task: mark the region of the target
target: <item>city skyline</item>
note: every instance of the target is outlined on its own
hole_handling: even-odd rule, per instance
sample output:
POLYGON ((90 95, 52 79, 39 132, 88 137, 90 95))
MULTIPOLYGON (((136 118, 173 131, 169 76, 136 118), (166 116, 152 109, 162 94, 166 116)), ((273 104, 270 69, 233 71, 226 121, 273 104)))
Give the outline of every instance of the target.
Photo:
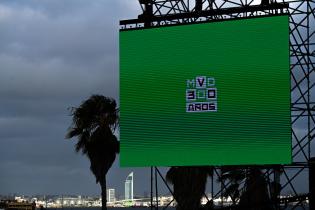
MULTIPOLYGON (((13 198, 16 202, 21 203, 35 203, 37 208, 42 208, 40 207, 49 208, 77 207, 100 207, 102 202, 102 197, 96 197, 84 196, 78 195, 80 196, 61 196, 39 197, 30 197, 16 196, 13 198)), ((141 197, 131 200, 124 200, 126 199, 112 201, 107 203, 109 207, 125 207, 136 206, 141 207, 139 206, 149 207, 151 202, 151 198, 145 197, 141 197)), ((155 201, 158 200, 159 206, 174 206, 177 204, 172 195, 161 195, 157 197, 153 196, 153 202, 157 202, 155 201)), ((219 197, 213 199, 214 205, 221 205, 223 200, 227 204, 232 204, 233 202, 230 196, 226 197, 223 196, 223 198, 219 197)), ((201 202, 204 206, 208 201, 208 199, 212 199, 212 194, 206 194, 201 198, 201 202)), ((283 195, 280 196, 281 199, 292 199, 294 196, 294 192, 293 194, 283 195)), ((306 199, 308 200, 303 201, 304 204, 308 204, 310 200, 306 199)), ((0 201, 6 201, 6 199, 3 199, 0 195, 0 201)))
MULTIPOLYGON (((34 196, 29 197, 21 196, 15 196, 12 198, 4 198, 0 196, 0 202, 12 201, 13 200, 18 203, 35 203, 37 208, 42 208, 40 207, 48 208, 52 208, 75 207, 100 207, 102 204, 102 199, 100 196, 94 197, 77 195, 79 196, 40 196, 42 197, 34 196)), ((107 198, 107 205, 111 207, 119 207, 140 206, 144 206, 148 207, 150 205, 151 199, 146 197, 140 197, 130 200, 120 199, 108 200, 107 198)), ((162 195, 158 197, 159 203, 165 205, 172 201, 173 197, 169 195, 165 196, 166 195, 162 195)), ((115 189, 107 189, 107 191, 114 193, 115 189)), ((175 204, 173 201, 173 205, 175 204)), ((107 196, 110 197, 112 196, 107 196)))

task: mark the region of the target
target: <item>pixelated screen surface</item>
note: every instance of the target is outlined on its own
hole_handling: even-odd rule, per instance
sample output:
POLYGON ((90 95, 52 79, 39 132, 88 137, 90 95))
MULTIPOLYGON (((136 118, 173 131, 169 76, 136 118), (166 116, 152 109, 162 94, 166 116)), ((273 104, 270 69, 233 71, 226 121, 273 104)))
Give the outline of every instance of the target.
POLYGON ((287 15, 275 16, 234 20, 147 29, 120 31, 120 166, 182 166, 205 165, 275 164, 285 164, 291 162, 291 132, 290 99, 289 42, 289 24, 287 15))

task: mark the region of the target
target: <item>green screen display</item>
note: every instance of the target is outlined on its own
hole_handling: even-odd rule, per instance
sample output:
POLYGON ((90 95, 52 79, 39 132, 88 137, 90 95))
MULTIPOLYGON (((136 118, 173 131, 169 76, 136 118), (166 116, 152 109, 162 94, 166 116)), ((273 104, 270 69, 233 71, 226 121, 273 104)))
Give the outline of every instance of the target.
POLYGON ((289 24, 287 15, 266 17, 166 27, 138 30, 120 31, 120 137, 121 147, 120 162, 121 166, 178 166, 211 165, 268 164, 285 164, 291 162, 291 132, 290 99, 289 44, 289 24))

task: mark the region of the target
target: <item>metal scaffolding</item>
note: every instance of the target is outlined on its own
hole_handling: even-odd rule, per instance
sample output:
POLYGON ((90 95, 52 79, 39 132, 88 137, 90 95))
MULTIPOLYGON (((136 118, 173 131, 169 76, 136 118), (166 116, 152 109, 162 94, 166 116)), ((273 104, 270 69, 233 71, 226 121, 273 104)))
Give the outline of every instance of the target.
MULTIPOLYGON (((206 22, 219 21, 227 19, 236 19, 283 14, 289 14, 290 32, 290 61, 291 83, 291 119, 292 141, 292 164, 286 165, 259 166, 269 183, 278 182, 281 184, 278 195, 275 202, 276 209, 285 209, 289 203, 294 210, 297 206, 306 209, 308 197, 315 195, 310 193, 312 187, 306 192, 302 192, 299 188, 299 183, 303 182, 303 186, 310 186, 310 177, 309 172, 311 159, 314 155, 315 150, 313 141, 315 136, 315 43, 315 0, 199 0, 138 0, 143 12, 139 15, 137 19, 124 20, 120 21, 121 30, 134 30, 146 28, 163 27, 173 25, 190 24, 200 22, 206 22), (291 196, 284 198, 279 196, 290 192, 291 196)), ((224 181, 218 182, 213 179, 220 180, 221 172, 221 167, 214 167, 214 176, 211 178, 212 188, 212 192, 210 200, 222 197, 222 193, 230 183, 224 181), (214 184, 220 187, 213 187, 214 184)), ((166 183, 158 168, 155 167, 155 173, 151 170, 151 182, 161 177, 163 182, 166 183)), ((239 168, 246 170, 252 166, 242 167, 239 168)), ((156 196, 159 195, 156 188, 156 196)), ((150 196, 153 197, 153 190, 150 196)), ((223 202, 221 206, 226 206, 223 202)))

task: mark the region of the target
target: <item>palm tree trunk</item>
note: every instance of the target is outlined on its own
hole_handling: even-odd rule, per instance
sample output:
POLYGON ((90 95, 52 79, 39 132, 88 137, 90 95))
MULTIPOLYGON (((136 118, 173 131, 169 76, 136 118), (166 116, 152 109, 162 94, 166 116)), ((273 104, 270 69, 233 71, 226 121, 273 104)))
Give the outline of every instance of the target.
POLYGON ((102 204, 102 210, 107 210, 107 204, 106 206, 107 202, 107 198, 106 183, 106 176, 104 179, 100 181, 101 188, 102 204))

